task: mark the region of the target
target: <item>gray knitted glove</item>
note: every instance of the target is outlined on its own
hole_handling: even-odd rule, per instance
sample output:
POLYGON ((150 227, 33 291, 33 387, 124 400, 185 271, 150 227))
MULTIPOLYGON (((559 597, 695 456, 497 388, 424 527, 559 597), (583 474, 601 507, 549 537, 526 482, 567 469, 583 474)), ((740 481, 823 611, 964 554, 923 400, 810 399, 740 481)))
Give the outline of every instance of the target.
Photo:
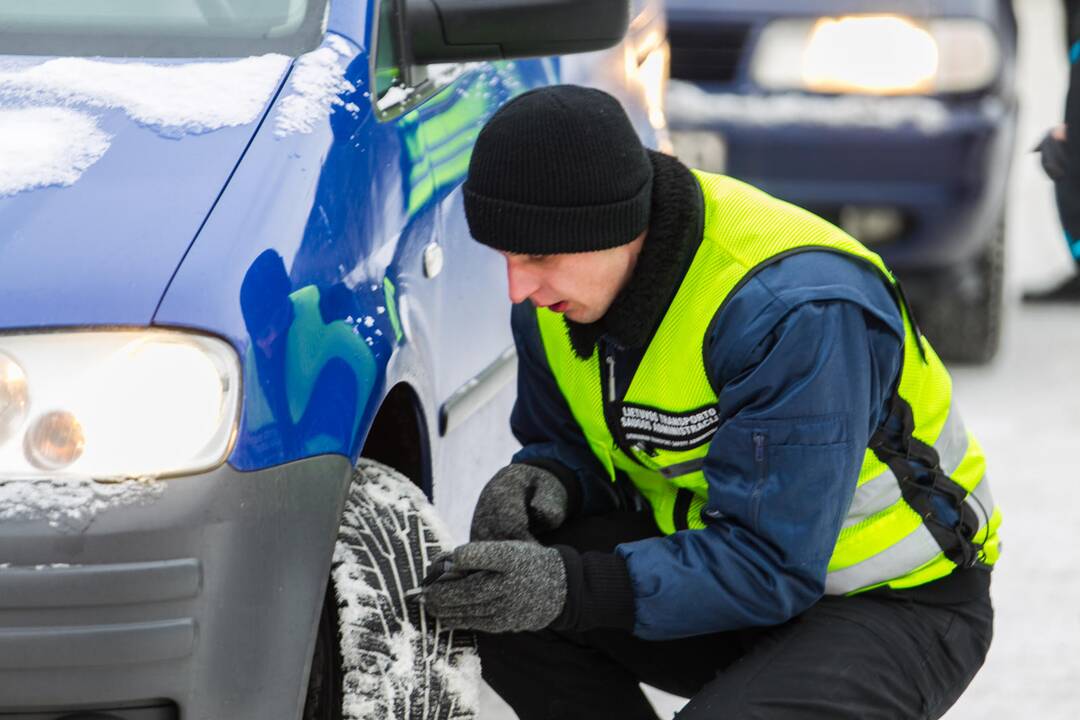
POLYGON ((522 541, 502 541, 498 542, 473 542, 460 546, 450 554, 455 579, 435 581, 424 588, 422 598, 425 609, 440 620, 444 627, 477 630, 490 633, 533 631, 545 628, 558 618, 564 607, 567 595, 566 569, 561 555, 557 549, 522 541))
POLYGON ((568 502, 567 490, 552 472, 541 468, 525 464, 513 463, 499 470, 482 490, 473 516, 470 540, 524 540, 536 542, 533 531, 543 532, 559 528, 566 519, 568 502))

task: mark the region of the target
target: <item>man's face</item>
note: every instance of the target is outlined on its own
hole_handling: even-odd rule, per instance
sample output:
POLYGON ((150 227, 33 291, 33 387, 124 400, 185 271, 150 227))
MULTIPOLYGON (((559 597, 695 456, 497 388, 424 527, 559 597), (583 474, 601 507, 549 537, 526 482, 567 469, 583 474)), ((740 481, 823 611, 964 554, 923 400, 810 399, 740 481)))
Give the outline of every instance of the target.
POLYGON ((538 307, 547 307, 578 323, 591 323, 602 318, 632 274, 646 234, 645 231, 629 244, 605 250, 582 253, 546 255, 526 255, 501 252, 507 263, 509 296, 512 302, 518 303, 527 299, 538 307))

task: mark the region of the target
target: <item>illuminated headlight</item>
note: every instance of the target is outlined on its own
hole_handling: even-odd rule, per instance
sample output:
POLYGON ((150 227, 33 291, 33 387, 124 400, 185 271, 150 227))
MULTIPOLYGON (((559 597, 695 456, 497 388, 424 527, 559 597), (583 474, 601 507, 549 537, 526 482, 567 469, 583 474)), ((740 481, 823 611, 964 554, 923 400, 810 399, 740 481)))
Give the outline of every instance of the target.
POLYGON ((90 331, 0 335, 0 478, 79 477, 106 479, 183 474, 211 469, 225 461, 236 430, 240 394, 238 357, 230 345, 218 339, 182 332, 150 330, 146 331, 90 331))
POLYGON ((896 15, 855 15, 812 19, 784 19, 769 24, 762 33, 751 66, 751 75, 760 86, 774 90, 804 90, 829 93, 920 94, 967 92, 987 87, 997 77, 1001 60, 1000 46, 992 28, 982 21, 966 18, 942 18, 922 22, 896 15))
POLYGON ((28 403, 28 395, 25 374, 21 367, 8 356, 0 351, 0 444, 6 442, 25 420, 28 403))

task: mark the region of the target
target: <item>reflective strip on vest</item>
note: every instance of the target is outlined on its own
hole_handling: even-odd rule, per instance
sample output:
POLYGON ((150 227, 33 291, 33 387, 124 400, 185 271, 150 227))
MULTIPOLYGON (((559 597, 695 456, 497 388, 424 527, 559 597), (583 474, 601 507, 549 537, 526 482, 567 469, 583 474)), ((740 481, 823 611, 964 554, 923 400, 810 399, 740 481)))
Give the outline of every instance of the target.
MULTIPOLYGON (((924 524, 920 524, 913 532, 881 553, 853 566, 840 570, 829 572, 826 579, 826 595, 846 594, 880 582, 882 578, 896 578, 942 557, 943 552, 924 524)), ((990 519, 973 499, 973 495, 985 509, 994 507, 989 485, 984 478, 965 502, 971 505, 980 517, 980 528, 975 537, 977 541, 985 532, 990 519)))
MULTIPOLYGON (((902 499, 902 493, 898 480, 890 469, 886 468, 884 472, 859 486, 856 491, 843 526, 847 528, 891 507, 902 499)), ((934 445, 939 455, 941 468, 949 476, 953 475, 963 459, 968 449, 968 435, 962 420, 954 405, 951 410, 937 441, 934 445)))

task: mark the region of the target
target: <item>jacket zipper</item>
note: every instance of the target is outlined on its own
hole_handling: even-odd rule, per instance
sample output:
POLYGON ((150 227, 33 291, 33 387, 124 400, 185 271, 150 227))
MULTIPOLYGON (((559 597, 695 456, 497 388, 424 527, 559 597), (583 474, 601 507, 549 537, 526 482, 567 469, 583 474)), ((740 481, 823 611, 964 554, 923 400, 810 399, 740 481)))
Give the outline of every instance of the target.
POLYGON ((757 530, 759 507, 765 485, 766 477, 766 443, 767 439, 764 433, 756 432, 751 436, 754 448, 754 457, 757 479, 751 494, 750 502, 752 527, 757 530))
POLYGON ((615 358, 609 355, 605 355, 605 361, 608 366, 608 384, 609 402, 614 403, 616 402, 616 391, 615 368, 615 358))

